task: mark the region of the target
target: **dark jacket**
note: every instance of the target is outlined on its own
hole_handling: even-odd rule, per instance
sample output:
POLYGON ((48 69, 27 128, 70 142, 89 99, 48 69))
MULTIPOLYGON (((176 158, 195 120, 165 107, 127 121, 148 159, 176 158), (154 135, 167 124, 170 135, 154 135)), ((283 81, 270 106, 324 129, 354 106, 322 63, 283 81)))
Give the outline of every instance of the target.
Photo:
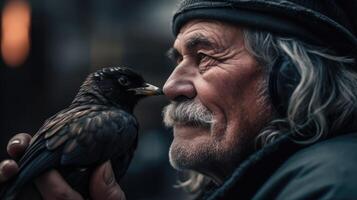
POLYGON ((204 198, 212 200, 223 199, 237 199, 241 200, 250 199, 258 200, 262 199, 273 200, 285 200, 326 199, 338 200, 343 199, 349 200, 357 199, 357 133, 353 133, 318 142, 309 146, 297 145, 286 137, 280 139, 274 143, 262 149, 253 155, 239 166, 228 180, 219 188, 211 192, 206 193, 204 198))

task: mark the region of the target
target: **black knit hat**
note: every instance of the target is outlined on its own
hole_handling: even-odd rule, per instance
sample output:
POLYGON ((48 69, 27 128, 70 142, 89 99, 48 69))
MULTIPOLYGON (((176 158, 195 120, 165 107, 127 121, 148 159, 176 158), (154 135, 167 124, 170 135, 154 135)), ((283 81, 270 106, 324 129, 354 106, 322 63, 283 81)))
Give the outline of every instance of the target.
POLYGON ((296 37, 304 41, 326 47, 332 49, 337 53, 343 55, 348 55, 353 57, 357 57, 357 0, 183 0, 179 5, 179 7, 173 18, 173 31, 176 36, 181 28, 188 20, 197 19, 214 19, 239 24, 243 26, 252 27, 257 29, 266 30, 282 36, 296 37))

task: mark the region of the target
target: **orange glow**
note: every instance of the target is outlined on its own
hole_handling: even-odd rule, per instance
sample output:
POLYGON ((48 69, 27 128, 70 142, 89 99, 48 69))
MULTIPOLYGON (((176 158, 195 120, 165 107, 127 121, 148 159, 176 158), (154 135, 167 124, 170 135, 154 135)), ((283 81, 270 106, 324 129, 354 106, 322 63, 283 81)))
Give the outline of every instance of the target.
POLYGON ((4 7, 2 15, 2 24, 1 53, 5 63, 9 66, 15 67, 20 65, 24 63, 28 55, 30 46, 30 40, 29 36, 30 32, 31 14, 30 7, 28 2, 20 0, 10 0, 4 7))

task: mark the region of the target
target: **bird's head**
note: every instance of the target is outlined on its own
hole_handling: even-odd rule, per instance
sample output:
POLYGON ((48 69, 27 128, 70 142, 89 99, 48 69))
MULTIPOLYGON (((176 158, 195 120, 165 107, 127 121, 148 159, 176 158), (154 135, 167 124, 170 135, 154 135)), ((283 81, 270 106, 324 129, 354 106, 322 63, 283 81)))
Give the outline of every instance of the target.
POLYGON ((138 74, 128 68, 116 67, 107 67, 99 70, 91 74, 91 78, 94 82, 100 94, 110 102, 121 106, 125 106, 132 109, 139 100, 143 98, 148 96, 159 95, 163 94, 161 89, 144 81, 144 79, 138 74))

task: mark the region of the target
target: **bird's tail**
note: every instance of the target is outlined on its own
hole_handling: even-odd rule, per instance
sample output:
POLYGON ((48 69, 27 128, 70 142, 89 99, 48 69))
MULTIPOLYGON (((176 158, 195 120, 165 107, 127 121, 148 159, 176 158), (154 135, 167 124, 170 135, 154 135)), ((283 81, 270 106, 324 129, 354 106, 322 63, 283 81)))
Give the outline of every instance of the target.
POLYGON ((24 177, 22 173, 20 173, 20 174, 9 181, 2 186, 0 193, 0 199, 3 200, 15 200, 17 196, 18 192, 19 194, 20 192, 25 185, 26 184, 27 184, 31 177, 24 177))
POLYGON ((32 181, 35 178, 52 167, 50 163, 54 163, 50 161, 50 160, 54 158, 49 151, 48 153, 42 153, 42 155, 33 160, 29 165, 20 167, 20 171, 19 174, 7 183, 1 188, 0 197, 1 200, 15 200, 17 196, 21 191, 24 187, 26 185, 32 181))

